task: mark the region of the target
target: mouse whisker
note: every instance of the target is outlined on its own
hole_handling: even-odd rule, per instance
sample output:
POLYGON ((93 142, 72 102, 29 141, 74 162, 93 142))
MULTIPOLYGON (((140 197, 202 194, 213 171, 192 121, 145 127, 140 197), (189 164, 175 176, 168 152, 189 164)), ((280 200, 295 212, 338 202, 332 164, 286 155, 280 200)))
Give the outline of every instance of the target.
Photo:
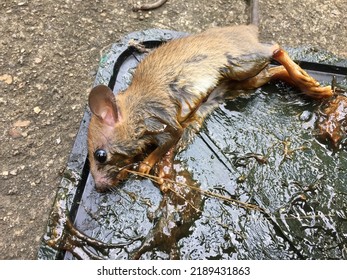
MULTIPOLYGON (((166 182, 176 184, 185 187, 187 187, 195 191, 196 191, 205 196, 210 197, 216 198, 220 200, 228 202, 234 205, 239 206, 246 209, 255 210, 261 212, 265 212, 265 210, 258 206, 257 205, 244 202, 238 200, 233 198, 224 196, 219 194, 208 191, 202 190, 198 187, 194 186, 181 182, 177 182, 173 180, 166 178, 161 178, 157 176, 153 175, 146 174, 135 171, 128 170, 128 172, 146 178, 150 179, 155 182, 158 183, 158 181, 163 179, 166 182)), ((173 191, 172 187, 167 189, 173 191)), ((175 190, 174 193, 176 193, 175 190)))

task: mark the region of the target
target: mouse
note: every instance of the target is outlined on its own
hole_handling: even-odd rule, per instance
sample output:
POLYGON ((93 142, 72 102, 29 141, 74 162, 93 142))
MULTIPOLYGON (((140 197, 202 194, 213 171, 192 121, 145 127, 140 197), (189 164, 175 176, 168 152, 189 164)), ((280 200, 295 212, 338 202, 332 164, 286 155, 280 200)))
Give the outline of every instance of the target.
MULTIPOLYGON (((167 176, 164 169, 154 168, 169 153, 171 158, 172 151, 178 151, 184 148, 192 137, 201 127, 205 118, 224 100, 231 97, 241 90, 254 90, 271 81, 280 80, 295 87, 313 99, 329 98, 334 94, 331 86, 322 86, 291 59, 287 52, 276 43, 260 43, 257 24, 259 17, 253 16, 255 24, 214 27, 197 34, 193 34, 166 42, 149 53, 138 65, 127 89, 116 94, 105 85, 96 85, 90 92, 88 101, 91 112, 91 118, 88 130, 88 152, 91 172, 97 191, 104 192, 116 187, 129 176, 129 171, 134 170, 142 174, 150 174, 155 169, 155 174, 160 178, 167 176), (269 66, 272 60, 279 62, 280 66, 269 66)), ((162 180, 158 179, 158 185, 164 185, 162 180)))

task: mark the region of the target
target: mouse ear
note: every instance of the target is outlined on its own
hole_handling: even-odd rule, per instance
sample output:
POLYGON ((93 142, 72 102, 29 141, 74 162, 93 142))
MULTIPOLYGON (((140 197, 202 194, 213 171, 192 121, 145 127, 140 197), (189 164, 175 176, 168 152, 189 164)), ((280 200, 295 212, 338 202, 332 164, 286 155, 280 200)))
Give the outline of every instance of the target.
POLYGON ((114 125, 118 120, 118 111, 114 95, 111 89, 104 85, 98 85, 92 89, 89 95, 89 106, 93 114, 97 116, 102 122, 110 126, 114 126, 114 125))

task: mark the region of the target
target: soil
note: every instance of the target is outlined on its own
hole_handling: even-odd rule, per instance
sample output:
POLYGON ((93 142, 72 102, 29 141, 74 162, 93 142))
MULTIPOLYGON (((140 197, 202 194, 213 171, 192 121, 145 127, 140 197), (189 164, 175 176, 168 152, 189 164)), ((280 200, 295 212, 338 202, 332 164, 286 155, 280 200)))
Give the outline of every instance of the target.
MULTIPOLYGON (((249 6, 246 0, 227 1, 223 0, 215 0, 169 1, 160 8, 145 12, 133 12, 132 7, 135 1, 108 0, 67 0, 63 1, 43 0, 2 0, 0 6, 0 109, 1 113, 0 130, 0 259, 36 259, 41 236, 45 231, 48 217, 60 179, 60 175, 64 169, 86 106, 88 94, 93 84, 101 54, 124 35, 134 31, 152 28, 168 29, 190 32, 198 32, 209 27, 248 23, 249 6)), ((338 57, 347 58, 347 7, 344 0, 310 0, 306 1, 262 0, 260 4, 260 32, 263 41, 276 41, 282 45, 294 47, 308 45, 318 50, 328 50, 338 57)))

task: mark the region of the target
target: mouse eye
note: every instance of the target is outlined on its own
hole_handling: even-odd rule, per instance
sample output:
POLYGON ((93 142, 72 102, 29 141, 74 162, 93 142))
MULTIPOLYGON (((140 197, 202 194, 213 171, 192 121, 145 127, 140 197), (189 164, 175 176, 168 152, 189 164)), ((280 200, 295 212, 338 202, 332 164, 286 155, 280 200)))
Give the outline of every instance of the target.
POLYGON ((94 152, 94 156, 97 161, 101 163, 105 163, 107 159, 107 153, 106 151, 102 149, 99 149, 94 152))

